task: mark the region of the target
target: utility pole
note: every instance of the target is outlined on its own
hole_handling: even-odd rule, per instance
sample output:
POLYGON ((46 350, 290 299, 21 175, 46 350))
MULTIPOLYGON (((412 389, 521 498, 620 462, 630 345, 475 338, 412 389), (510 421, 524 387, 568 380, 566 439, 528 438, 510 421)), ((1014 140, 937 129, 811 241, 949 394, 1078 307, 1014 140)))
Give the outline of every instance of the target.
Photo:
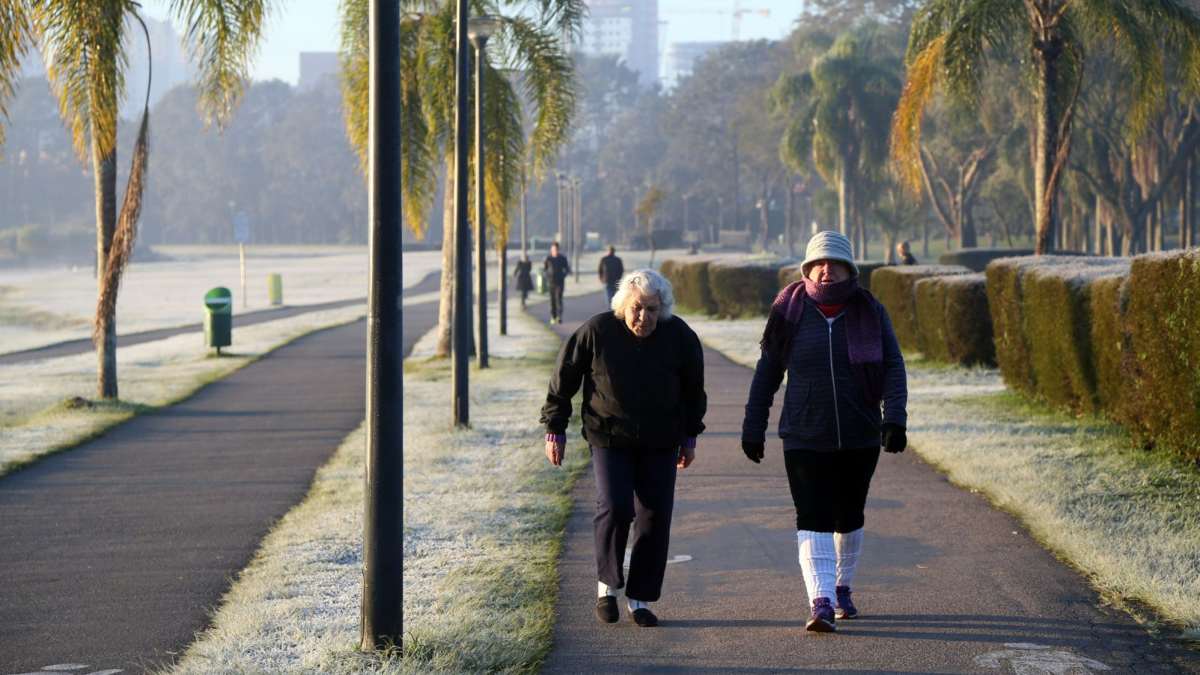
POLYGON ((574 222, 574 235, 575 245, 574 258, 575 280, 578 284, 580 277, 580 258, 583 245, 582 212, 582 198, 581 187, 582 179, 576 176, 572 181, 573 206, 574 222))
POLYGON ((484 150, 483 82, 487 42, 499 26, 498 19, 485 15, 470 20, 468 28, 470 41, 475 49, 474 103, 475 109, 474 127, 476 160, 475 165, 475 197, 477 244, 476 248, 478 284, 477 296, 478 326, 477 352, 479 369, 489 368, 488 355, 486 257, 486 218, 484 150))
POLYGON ((468 219, 468 182, 469 114, 467 102, 470 79, 470 50, 467 35, 467 24, 469 13, 469 0, 457 0, 456 40, 455 123, 454 158, 455 186, 454 208, 455 212, 455 256, 454 297, 452 337, 453 422, 456 427, 463 428, 469 426, 469 354, 471 346, 470 312, 472 308, 470 288, 471 277, 470 244, 470 229, 468 219))
POLYGON ((360 648, 369 652, 389 645, 402 646, 403 626, 403 436, 402 233, 402 202, 398 187, 402 171, 400 120, 401 112, 400 3, 372 0, 369 9, 370 52, 369 191, 370 259, 368 308, 365 511, 364 516, 363 583, 360 630, 360 648))

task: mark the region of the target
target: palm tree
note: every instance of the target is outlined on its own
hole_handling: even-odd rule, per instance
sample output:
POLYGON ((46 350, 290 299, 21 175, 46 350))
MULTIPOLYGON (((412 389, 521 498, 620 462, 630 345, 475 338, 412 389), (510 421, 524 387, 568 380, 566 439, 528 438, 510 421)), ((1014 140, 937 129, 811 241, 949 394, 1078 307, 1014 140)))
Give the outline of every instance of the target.
MULTIPOLYGON (((134 0, 0 0, 0 17, 5 28, 0 34, 0 114, 5 113, 4 103, 11 95, 19 74, 20 58, 29 47, 36 45, 42 53, 50 84, 81 161, 92 163, 96 208, 98 298, 93 337, 98 357, 98 397, 112 400, 118 397, 116 362, 116 302, 121 278, 132 252, 143 191, 147 157, 148 109, 144 112, 134 152, 130 175, 119 216, 117 210, 117 136, 118 104, 124 92, 127 61, 125 36, 133 20, 140 21, 140 4, 134 0)), ((209 121, 225 122, 242 92, 251 56, 260 39, 270 0, 248 0, 238 3, 171 0, 171 13, 185 25, 198 63, 201 106, 209 121)))
POLYGON ((887 156, 886 138, 877 131, 885 127, 899 94, 899 81, 887 62, 879 57, 875 37, 869 28, 840 36, 826 53, 814 61, 808 71, 797 74, 783 74, 776 86, 773 96, 777 106, 798 110, 781 141, 780 158, 794 171, 807 175, 811 166, 815 166, 821 177, 838 191, 838 230, 848 236, 859 233, 861 217, 871 197, 860 189, 865 178, 879 172, 887 156))
MULTIPOLYGON (((542 180, 569 136, 576 95, 573 65, 560 38, 577 34, 586 8, 583 0, 474 0, 472 13, 504 14, 502 30, 489 42, 488 54, 497 60, 479 64, 483 78, 486 140, 490 149, 485 155, 486 218, 499 244, 507 241, 510 222, 509 214, 519 196, 523 173, 529 170, 535 180, 542 180), (526 136, 526 112, 532 124, 526 136)), ((437 159, 440 155, 446 166, 445 183, 438 355, 449 354, 453 281, 454 191, 453 158, 455 57, 454 4, 414 0, 406 3, 411 12, 402 25, 403 97, 402 143, 404 147, 401 188, 408 227, 419 236, 427 230, 427 216, 436 193, 437 159)), ((348 136, 362 159, 366 156, 368 97, 368 0, 342 0, 342 49, 343 93, 348 136)))
POLYGON ((1165 93, 1164 55, 1179 57, 1186 87, 1193 92, 1200 90, 1200 16, 1181 0, 930 0, 915 17, 907 51, 907 81, 893 121, 893 157, 911 188, 920 190, 920 122, 924 110, 940 86, 953 97, 968 104, 978 99, 983 73, 989 62, 1015 57, 1025 63, 1034 86, 1032 118, 1035 126, 1032 149, 1037 253, 1046 253, 1051 247, 1055 230, 1057 193, 1070 149, 1070 127, 1083 79, 1083 65, 1089 44, 1099 44, 1116 51, 1119 59, 1131 67, 1133 105, 1128 129, 1132 137, 1139 134, 1161 104, 1165 93))

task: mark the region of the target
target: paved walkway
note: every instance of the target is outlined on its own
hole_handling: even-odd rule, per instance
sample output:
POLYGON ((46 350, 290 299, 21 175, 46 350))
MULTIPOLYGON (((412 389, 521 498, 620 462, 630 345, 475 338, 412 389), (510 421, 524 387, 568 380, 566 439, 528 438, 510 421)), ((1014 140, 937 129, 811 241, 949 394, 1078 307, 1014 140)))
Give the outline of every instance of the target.
MULTIPOLYGON (((306 494, 315 471, 364 417, 365 321, 310 334, 206 388, 181 404, 133 419, 93 441, 45 459, 0 480, 0 674, 30 671, 61 664, 86 664, 88 672, 111 669, 139 672, 169 664, 205 625, 233 578, 248 562, 268 529, 306 494)), ((436 302, 405 307, 404 351, 436 323, 436 302)))
MULTIPOLYGON (((594 482, 589 471, 577 486, 560 565, 560 601, 552 651, 545 664, 546 673, 752 673, 841 671, 887 673, 982 673, 1200 672, 1198 654, 1150 636, 1125 614, 1106 608, 1083 578, 1042 549, 1013 518, 992 508, 984 499, 957 488, 911 452, 882 456, 868 504, 864 556, 854 588, 861 619, 839 622, 837 635, 806 634, 807 602, 797 562, 794 520, 778 438, 769 438, 764 464, 749 463, 740 450, 740 427, 751 371, 706 349, 706 376, 709 410, 693 466, 679 475, 668 572, 663 600, 654 607, 663 623, 656 629, 639 629, 628 621, 622 600, 622 621, 614 625, 599 624, 594 616, 595 574, 591 534, 594 482)), ((601 296, 568 299, 562 336, 604 305, 601 296)), ((531 309, 546 318, 548 307, 531 309)))

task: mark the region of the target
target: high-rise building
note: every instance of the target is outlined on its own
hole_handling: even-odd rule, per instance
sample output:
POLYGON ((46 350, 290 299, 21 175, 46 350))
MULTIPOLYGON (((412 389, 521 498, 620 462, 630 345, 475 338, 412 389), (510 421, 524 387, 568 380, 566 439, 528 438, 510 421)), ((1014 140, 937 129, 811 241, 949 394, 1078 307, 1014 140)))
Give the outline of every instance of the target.
POLYGON ((587 55, 617 55, 626 66, 639 74, 639 82, 646 87, 658 83, 659 66, 658 35, 658 0, 588 0, 589 13, 583 27, 580 48, 587 55))
POLYGON ((705 41, 701 42, 677 42, 670 45, 668 52, 668 60, 669 68, 667 78, 667 86, 673 86, 678 80, 688 76, 693 72, 695 63, 708 53, 729 43, 719 41, 705 41))

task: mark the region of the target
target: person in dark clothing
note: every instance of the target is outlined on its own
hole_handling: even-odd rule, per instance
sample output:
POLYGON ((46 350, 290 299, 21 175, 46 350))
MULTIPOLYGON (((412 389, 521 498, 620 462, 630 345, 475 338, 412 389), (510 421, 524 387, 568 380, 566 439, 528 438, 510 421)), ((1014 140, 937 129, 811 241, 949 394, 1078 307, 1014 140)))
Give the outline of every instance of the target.
POLYGON ((900 242, 896 246, 896 254, 897 260, 896 264, 903 265, 914 265, 918 264, 917 259, 912 255, 909 242, 905 240, 900 242))
POLYGON ((540 418, 546 430, 545 452, 552 465, 561 466, 565 449, 565 433, 572 411, 571 398, 583 386, 581 413, 584 436, 591 450, 598 495, 594 529, 598 584, 596 614, 601 622, 614 623, 619 617, 615 591, 624 587, 631 619, 640 627, 657 626, 657 618, 648 605, 659 599, 666 566, 677 469, 686 469, 695 459, 696 438, 704 429, 703 419, 706 409, 703 350, 696 334, 682 319, 672 314, 674 300, 670 282, 653 270, 638 270, 623 278, 612 302, 613 311, 596 315, 582 325, 563 345, 540 418), (627 586, 623 568, 624 555, 632 521, 634 533, 627 586))
POLYGON ((786 372, 787 384, 779 426, 784 452, 784 461, 795 509, 799 560, 811 606, 809 631, 834 632, 836 619, 854 619, 859 612, 851 600, 851 585, 862 545, 865 502, 881 447, 889 452, 902 452, 906 446, 907 385, 904 361, 885 308, 857 283, 858 272, 847 237, 835 232, 820 232, 809 242, 802 268, 803 280, 786 286, 774 300, 761 341, 762 350, 748 395, 741 439, 744 453, 757 464, 764 456, 765 433, 773 398, 786 372))
POLYGON ((610 304, 616 292, 618 284, 624 273, 624 269, 622 259, 615 255, 615 247, 609 245, 608 250, 608 254, 600 259, 598 270, 599 279, 605 286, 606 298, 606 302, 610 304))
POLYGON ((562 320, 563 294, 565 281, 571 270, 568 259, 559 253, 559 245, 557 241, 551 244, 550 253, 543 262, 543 267, 549 288, 551 307, 551 324, 557 323, 561 324, 562 320))
POLYGON ((529 259, 527 254, 523 254, 521 260, 516 263, 514 274, 514 279, 516 287, 520 295, 520 300, 522 309, 526 308, 528 295, 532 291, 534 287, 531 274, 532 268, 532 263, 529 259))

